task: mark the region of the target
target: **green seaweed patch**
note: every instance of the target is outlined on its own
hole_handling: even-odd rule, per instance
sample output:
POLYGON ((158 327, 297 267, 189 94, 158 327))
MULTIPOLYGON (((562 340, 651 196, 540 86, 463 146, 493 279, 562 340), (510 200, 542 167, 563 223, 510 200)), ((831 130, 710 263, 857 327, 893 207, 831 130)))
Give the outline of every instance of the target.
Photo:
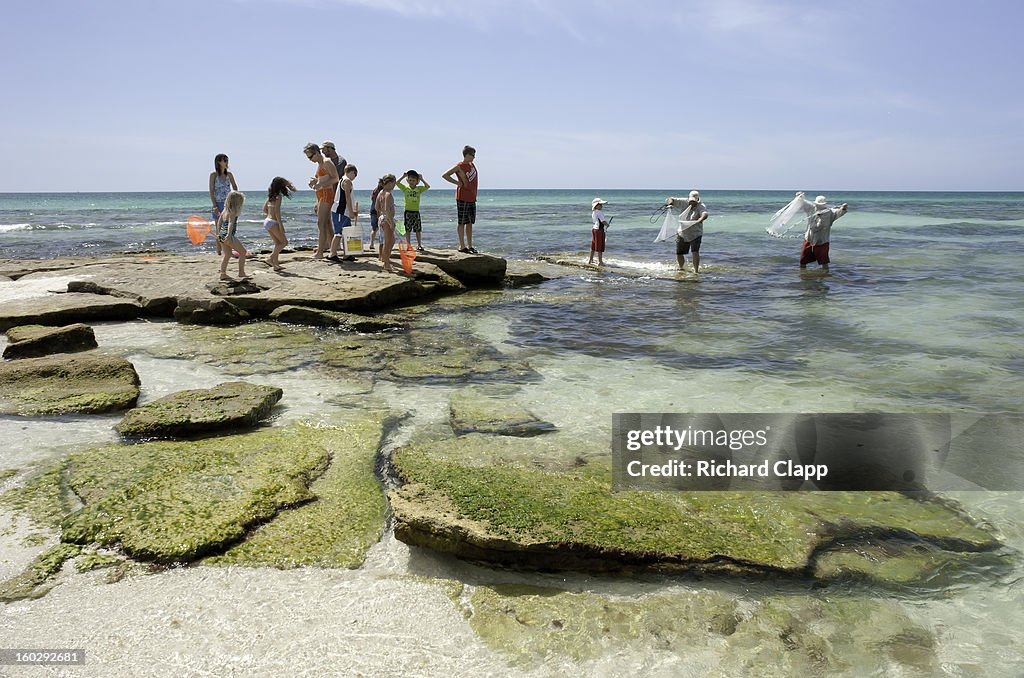
POLYGON ((32 598, 37 598, 45 594, 50 589, 47 585, 54 576, 61 571, 63 565, 68 559, 73 558, 81 552, 82 548, 77 545, 63 543, 52 547, 35 558, 26 568, 23 572, 5 581, 0 584, 0 602, 10 602, 21 599, 32 598))
POLYGON ((661 651, 682 654, 713 642, 720 643, 735 630, 740 618, 736 601, 720 592, 692 592, 654 595, 637 600, 617 599, 588 592, 573 592, 523 585, 497 585, 476 588, 470 598, 472 609, 470 627, 488 646, 508 656, 513 663, 528 668, 538 667, 556 658, 568 659, 577 663, 595 659, 610 652, 630 648, 640 652, 655 648, 661 651))
POLYGON ((995 574, 1009 572, 1016 564, 1016 557, 1007 550, 972 552, 950 552, 928 542, 910 542, 893 540, 855 544, 843 549, 835 547, 818 555, 815 560, 815 576, 821 579, 846 579, 866 581, 872 584, 923 585, 938 589, 945 589, 956 584, 979 579, 983 574, 995 574))
POLYGON ((7 480, 14 477, 14 476, 18 475, 19 471, 20 470, 12 468, 8 469, 0 470, 0 482, 7 480))
POLYGON ((69 457, 69 484, 86 505, 62 521, 62 540, 73 543, 119 547, 134 558, 162 563, 186 562, 219 551, 240 540, 250 528, 273 518, 281 509, 313 499, 308 486, 325 471, 331 451, 343 443, 334 430, 297 425, 193 442, 153 442, 130 446, 107 446, 69 457))
POLYGON ((796 675, 905 675, 908 670, 914 671, 913 675, 935 675, 938 671, 935 635, 931 630, 913 621, 897 602, 881 599, 842 597, 830 597, 827 601, 805 596, 779 596, 764 598, 739 625, 729 639, 721 668, 725 675, 791 676, 796 675))
POLYGON ((56 529, 60 527, 62 519, 75 509, 64 477, 66 462, 62 461, 33 476, 22 486, 14 488, 0 495, 0 504, 28 517, 39 526, 56 529))
POLYGON ((160 358, 174 358, 200 361, 217 367, 228 374, 239 376, 263 375, 290 371, 314 363, 312 349, 320 343, 321 335, 304 327, 286 325, 274 322, 254 322, 232 327, 186 325, 180 326, 184 338, 166 346, 145 348, 147 354, 160 358))
POLYGON ((88 551, 75 559, 75 568, 80 573, 84 573, 112 567, 119 567, 127 563, 125 559, 117 556, 104 554, 94 551, 88 551))
POLYGON ((374 473, 374 464, 382 433, 383 414, 361 418, 335 430, 330 466, 309 488, 313 498, 310 502, 281 512, 271 521, 250 533, 245 540, 220 555, 204 560, 209 564, 254 566, 267 565, 282 568, 305 566, 340 567, 354 568, 361 565, 370 546, 378 542, 383 531, 387 507, 383 491, 374 473))
MULTIPOLYGON (((396 535, 401 539, 466 556, 520 565, 574 567, 573 558, 592 559, 586 566, 636 564, 703 569, 780 571, 811 576, 813 554, 838 541, 876 538, 880 535, 913 535, 952 550, 981 551, 997 549, 999 542, 990 531, 944 503, 915 500, 895 493, 611 492, 611 466, 608 457, 577 455, 574 467, 530 463, 531 440, 503 438, 500 444, 473 433, 454 441, 413 443, 394 452, 393 465, 407 484, 395 494, 396 535), (484 457, 498 449, 489 461, 484 457)), ((549 454, 550 445, 536 448, 540 457, 549 454)), ((547 441, 562 440, 554 434, 547 441)))

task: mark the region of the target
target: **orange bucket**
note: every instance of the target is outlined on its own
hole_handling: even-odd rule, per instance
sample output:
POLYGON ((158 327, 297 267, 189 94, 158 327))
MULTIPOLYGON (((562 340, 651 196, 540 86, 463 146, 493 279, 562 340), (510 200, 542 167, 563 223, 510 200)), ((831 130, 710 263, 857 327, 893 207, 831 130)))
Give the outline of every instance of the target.
POLYGON ((404 241, 399 241, 399 252, 403 269, 404 269, 407 274, 412 274, 413 270, 413 263, 416 258, 416 250, 404 241))
POLYGON ((211 224, 209 220, 199 215, 191 215, 187 221, 187 233, 190 240, 194 245, 203 242, 211 230, 211 224))

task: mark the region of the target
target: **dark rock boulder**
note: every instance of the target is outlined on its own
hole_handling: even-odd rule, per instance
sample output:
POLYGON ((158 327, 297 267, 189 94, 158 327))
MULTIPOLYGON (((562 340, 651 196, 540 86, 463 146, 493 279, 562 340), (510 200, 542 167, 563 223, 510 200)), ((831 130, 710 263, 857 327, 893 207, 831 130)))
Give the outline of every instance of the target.
POLYGON ((94 331, 90 326, 80 323, 56 328, 35 325, 23 326, 9 329, 6 333, 10 342, 3 354, 4 359, 30 358, 59 353, 73 353, 97 348, 94 331))
POLYGON ((102 413, 127 409, 134 406, 139 396, 139 378, 132 364, 124 358, 89 354, 58 354, 50 356, 24 359, 0 363, 0 413, 29 416, 74 413, 102 413))
POLYGON ((115 428, 122 436, 137 438, 172 437, 183 437, 227 429, 251 428, 268 415, 283 394, 280 388, 240 382, 226 382, 209 389, 186 390, 174 393, 131 410, 115 428))

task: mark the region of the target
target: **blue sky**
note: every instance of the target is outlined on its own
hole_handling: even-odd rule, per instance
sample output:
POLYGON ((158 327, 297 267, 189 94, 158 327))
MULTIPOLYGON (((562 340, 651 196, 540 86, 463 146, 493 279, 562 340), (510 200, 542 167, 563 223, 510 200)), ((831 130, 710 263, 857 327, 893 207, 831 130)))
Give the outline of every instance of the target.
POLYGON ((360 171, 357 187, 366 188, 381 174, 419 168, 437 188, 448 187, 439 179, 467 143, 477 147, 482 188, 537 188, 794 189, 811 186, 851 190, 1024 190, 1024 90, 1021 75, 1024 4, 1012 0, 984 2, 780 2, 753 0, 612 1, 466 0, 260 0, 33 2, 6 2, 0 30, 4 99, 0 112, 0 191, 204 190, 215 153, 226 152, 243 191, 261 189, 278 173, 302 185, 313 169, 301 153, 303 143, 331 138, 360 171))

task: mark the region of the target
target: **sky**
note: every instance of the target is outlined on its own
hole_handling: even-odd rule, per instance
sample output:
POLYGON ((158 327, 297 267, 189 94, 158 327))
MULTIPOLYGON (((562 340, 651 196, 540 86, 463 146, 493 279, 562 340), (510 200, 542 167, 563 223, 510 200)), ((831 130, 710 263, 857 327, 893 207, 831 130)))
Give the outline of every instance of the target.
POLYGON ((5 0, 0 33, 3 103, 0 107, 0 192, 206 190, 215 153, 227 153, 241 190, 263 190, 277 174, 303 187, 314 169, 302 153, 303 144, 331 139, 360 172, 355 186, 368 189, 383 173, 418 169, 435 188, 451 188, 440 179, 468 143, 476 148, 481 188, 643 188, 662 189, 1024 190, 1024 40, 1020 36, 1024 7, 1018 0, 807 2, 775 0, 417 0, 219 0, 55 1, 5 0))

